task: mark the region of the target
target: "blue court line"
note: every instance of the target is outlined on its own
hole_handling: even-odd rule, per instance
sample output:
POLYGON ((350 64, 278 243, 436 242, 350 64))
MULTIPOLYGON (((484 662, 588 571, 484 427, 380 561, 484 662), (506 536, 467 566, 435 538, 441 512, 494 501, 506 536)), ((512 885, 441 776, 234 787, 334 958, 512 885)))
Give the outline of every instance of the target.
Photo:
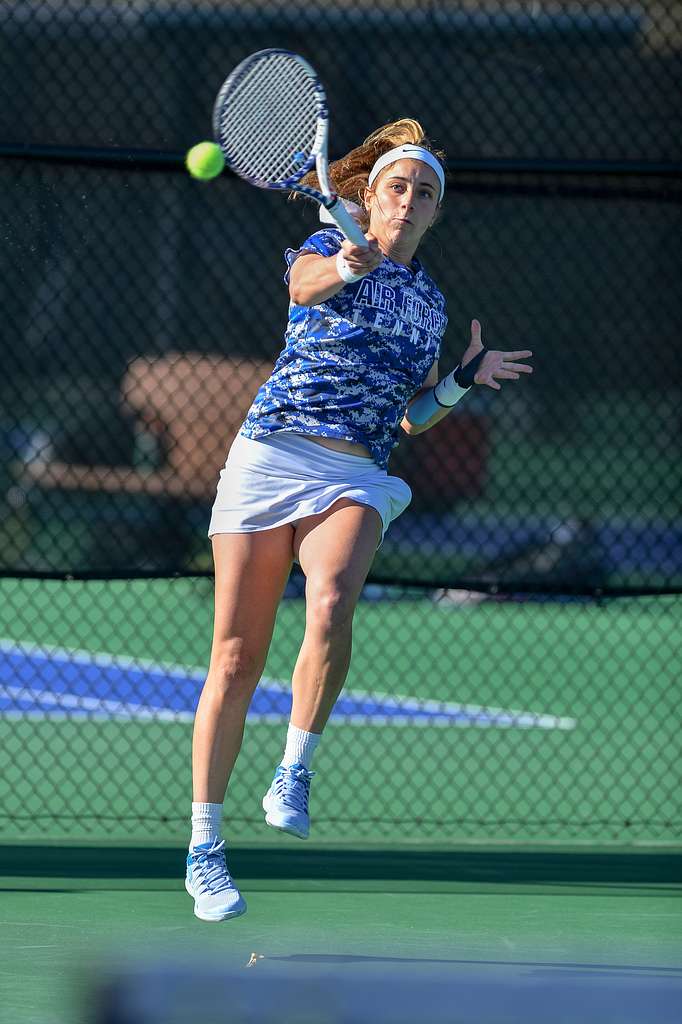
MULTIPOLYGON (((174 665, 164 665, 103 654, 32 645, 0 640, 0 717, 116 719, 192 721, 206 671, 174 665)), ((346 690, 338 700, 333 713, 335 719, 349 724, 459 726, 556 729, 569 730, 576 727, 576 719, 549 714, 346 690)), ((288 721, 291 702, 290 684, 264 677, 254 695, 249 711, 250 721, 279 722, 288 721)))

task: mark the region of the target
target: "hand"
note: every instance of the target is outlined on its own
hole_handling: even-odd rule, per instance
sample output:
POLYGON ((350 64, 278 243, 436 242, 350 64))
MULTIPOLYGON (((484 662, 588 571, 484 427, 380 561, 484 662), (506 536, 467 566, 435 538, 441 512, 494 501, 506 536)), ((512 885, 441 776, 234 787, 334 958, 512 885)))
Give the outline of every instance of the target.
POLYGON ((378 240, 372 235, 367 233, 367 248, 356 245, 345 239, 342 244, 342 252, 349 268, 354 274, 365 275, 378 267, 383 260, 383 254, 379 248, 378 240))
MULTIPOLYGON (((532 366, 514 360, 532 358, 532 351, 526 350, 505 352, 493 350, 488 350, 482 360, 474 378, 475 384, 483 384, 495 390, 502 390, 498 380, 518 380, 521 373, 532 374, 532 366)), ((471 323, 471 341, 461 360, 461 365, 463 369, 484 347, 481 338, 481 326, 478 320, 474 319, 471 323)))

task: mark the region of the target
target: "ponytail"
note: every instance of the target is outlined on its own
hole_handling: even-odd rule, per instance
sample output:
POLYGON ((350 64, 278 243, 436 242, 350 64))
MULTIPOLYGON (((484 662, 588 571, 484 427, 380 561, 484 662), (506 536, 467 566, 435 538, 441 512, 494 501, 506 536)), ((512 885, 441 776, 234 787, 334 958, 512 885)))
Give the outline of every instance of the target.
MULTIPOLYGON (((442 161, 446 158, 443 152, 434 148, 419 122, 410 118, 402 118, 378 128, 367 137, 361 145, 355 148, 343 157, 331 163, 329 167, 330 182, 334 190, 340 197, 354 202, 364 208, 364 191, 368 184, 368 176, 377 159, 390 150, 404 144, 420 145, 442 161)), ((303 178, 303 183, 315 188, 320 188, 315 170, 311 172, 303 178)), ((362 226, 365 230, 369 221, 368 216, 362 226)))

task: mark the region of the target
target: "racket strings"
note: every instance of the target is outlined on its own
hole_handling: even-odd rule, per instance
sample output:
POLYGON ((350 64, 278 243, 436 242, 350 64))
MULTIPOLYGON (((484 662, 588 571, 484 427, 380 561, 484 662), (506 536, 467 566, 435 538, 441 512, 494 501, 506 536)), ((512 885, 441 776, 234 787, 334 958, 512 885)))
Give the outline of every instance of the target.
POLYGON ((233 153, 237 169, 249 177, 271 182, 282 180, 291 176, 297 168, 311 153, 315 137, 316 117, 312 114, 305 118, 304 104, 297 95, 281 90, 263 89, 255 90, 234 111, 236 116, 230 118, 227 127, 229 138, 226 142, 228 150, 233 153))
POLYGON ((288 55, 272 54, 254 63, 223 95, 217 118, 218 137, 232 170, 256 183, 268 186, 286 182, 297 175, 314 150, 321 104, 316 81, 299 61, 288 55))

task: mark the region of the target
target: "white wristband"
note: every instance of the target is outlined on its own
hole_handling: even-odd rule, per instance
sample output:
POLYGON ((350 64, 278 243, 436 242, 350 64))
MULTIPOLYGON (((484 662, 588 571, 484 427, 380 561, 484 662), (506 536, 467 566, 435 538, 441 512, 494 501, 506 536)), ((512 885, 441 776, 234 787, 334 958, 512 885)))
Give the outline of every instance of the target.
POLYGON ((435 386, 425 391, 411 402, 406 413, 407 420, 414 425, 419 426, 425 424, 444 409, 450 409, 466 394, 469 389, 460 387, 454 380, 455 371, 439 381, 435 386))
POLYGON ((350 270, 343 254, 343 250, 339 250, 336 256, 336 268, 339 275, 342 280, 347 283, 352 283, 359 280, 366 275, 364 274, 355 274, 350 270))
POLYGON ((469 389, 460 387, 454 380, 454 376, 455 370, 442 379, 435 385, 434 392, 435 398, 439 405, 446 407, 452 407, 466 394, 469 389))

